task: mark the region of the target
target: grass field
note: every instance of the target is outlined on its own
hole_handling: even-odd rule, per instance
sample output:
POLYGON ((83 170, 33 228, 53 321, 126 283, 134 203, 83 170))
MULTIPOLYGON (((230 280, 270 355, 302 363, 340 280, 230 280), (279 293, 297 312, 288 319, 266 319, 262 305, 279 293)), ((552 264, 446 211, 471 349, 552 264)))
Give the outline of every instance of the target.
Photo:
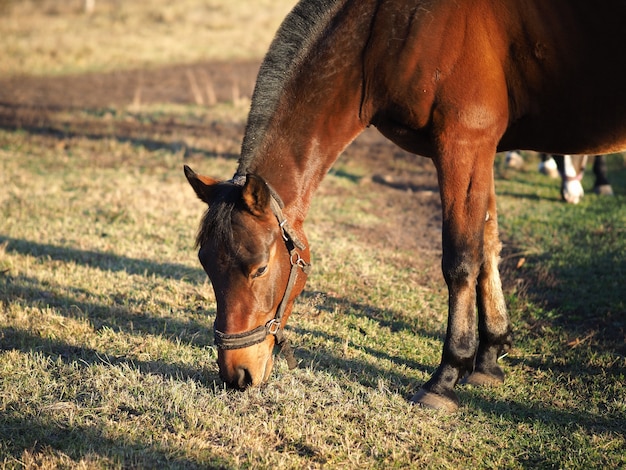
MULTIPOLYGON (((58 111, 67 132, 0 129, 0 468, 615 468, 626 467, 626 168, 622 155, 609 158, 616 197, 603 199, 589 194, 578 207, 559 203, 558 184, 535 172, 536 156, 527 155, 528 170, 514 173, 497 162, 500 219, 505 246, 502 271, 515 332, 515 348, 503 361, 508 380, 499 388, 458 387, 462 408, 452 415, 410 407, 407 400, 438 364, 445 330, 446 291, 439 269, 438 244, 398 246, 376 233, 387 230, 390 213, 394 221, 429 197, 367 182, 367 169, 355 158, 342 158, 324 182, 311 208, 306 227, 312 247, 314 270, 287 329, 301 366, 291 372, 280 358, 268 386, 243 392, 227 391, 219 381, 211 332, 215 306, 212 290, 197 260, 192 241, 203 209, 182 175, 183 162, 206 174, 229 176, 234 172, 238 140, 222 142, 218 152, 188 151, 159 133, 167 125, 178 129, 177 141, 193 141, 193 149, 209 148, 220 137, 215 129, 228 125, 243 130, 247 105, 242 102, 209 106, 158 104, 134 108, 58 111), (115 126, 138 121, 155 125, 138 139, 119 138, 115 126), (70 127, 75 120, 101 130, 98 136, 70 127), (207 125, 207 137, 184 134, 199 125, 207 125), (380 201, 397 201, 391 208, 380 201)), ((90 22, 93 36, 107 19, 125 8, 126 2, 96 1, 102 11, 86 18, 78 11, 54 11, 55 1, 43 1, 12 5, 6 18, 22 18, 30 35, 40 36, 65 21, 90 22), (28 18, 18 16, 26 7, 33 8, 28 18)), ((18 72, 42 75, 156 65, 174 58, 76 61, 56 66, 46 50, 23 46, 37 57, 23 57, 18 72)), ((153 11, 132 10, 125 21, 135 26, 136 16, 170 15, 169 10, 195 2, 154 2, 153 11)), ((239 24, 226 1, 202 2, 221 14, 211 20, 239 24)), ((180 13, 172 30, 189 35, 207 28, 180 13)), ((236 57, 258 57, 261 38, 249 49, 247 45, 236 57)), ((228 59, 205 51, 184 60, 228 59)), ((258 25, 275 28, 279 19, 269 14, 258 25)), ((250 31, 233 28, 232 37, 243 37, 250 31)), ((426 223, 398 228, 424 231, 426 223)), ((280 9, 293 2, 266 2, 280 9)), ((0 49, 12 43, 3 36, 0 49)))
POLYGON ((159 64, 184 63, 207 59, 224 60, 258 58, 264 54, 279 23, 294 4, 296 0, 239 0, 235 1, 215 0, 189 0, 140 2, 116 0, 95 0, 96 8, 92 14, 84 14, 84 0, 0 0, 0 49, 2 56, 0 63, 0 75, 30 74, 47 75, 92 71, 108 71, 123 68, 152 67, 159 64))

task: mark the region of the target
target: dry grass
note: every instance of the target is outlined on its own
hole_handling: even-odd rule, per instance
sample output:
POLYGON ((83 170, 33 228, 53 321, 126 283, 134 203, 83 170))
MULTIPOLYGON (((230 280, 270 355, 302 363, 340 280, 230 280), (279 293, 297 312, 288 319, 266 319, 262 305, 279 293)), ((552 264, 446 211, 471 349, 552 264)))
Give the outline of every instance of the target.
MULTIPOLYGON (((181 174, 183 156, 167 147, 154 150, 117 141, 113 135, 96 140, 77 135, 58 146, 58 137, 0 130, 0 306, 0 466, 7 468, 166 468, 407 468, 440 468, 615 467, 626 464, 624 358, 616 353, 616 343, 601 343, 598 335, 569 347, 578 331, 546 319, 552 313, 523 295, 511 293, 512 312, 518 332, 518 346, 507 362, 508 384, 498 389, 459 388, 463 406, 454 417, 412 408, 406 400, 438 363, 445 324, 445 295, 439 274, 425 283, 422 274, 398 265, 415 254, 351 235, 350 227, 372 228, 382 223, 375 204, 384 190, 350 181, 339 174, 327 177, 311 209, 308 227, 316 269, 289 325, 302 367, 289 372, 281 359, 268 386, 240 393, 225 390, 218 378, 210 332, 214 308, 213 295, 192 249, 193 234, 202 209, 181 174)), ((211 174, 229 175, 234 169, 234 160, 193 156, 191 164, 211 174)), ((605 225, 626 220, 618 200, 607 203, 605 225)), ((502 203, 521 221, 532 214, 505 195, 502 203)), ((171 111, 153 115, 155 121, 190 116, 171 111)), ((555 202, 537 205, 545 218, 555 202)), ((503 182, 512 193, 522 182, 503 182)), ((207 108, 205 120, 216 119, 207 108)))
POLYGON ((182 0, 178 1, 154 0, 148 3, 116 0, 97 0, 93 14, 85 14, 81 1, 41 0, 21 0, 11 2, 0 17, 0 29, 2 36, 0 43, 0 75, 35 74, 41 75, 137 68, 167 63, 185 63, 206 60, 258 59, 263 56, 280 22, 294 4, 296 0, 239 0, 235 1, 213 0, 182 0))
MULTIPOLYGON (((228 121, 243 129, 245 114, 241 104, 212 106, 144 106, 139 110, 63 110, 70 133, 0 129, 0 468, 617 468, 626 466, 626 365, 623 347, 623 298, 626 213, 623 195, 604 201, 592 197, 571 212, 556 202, 558 188, 530 172, 498 181, 505 233, 511 234, 508 256, 523 253, 528 259, 522 270, 507 270, 507 293, 517 334, 516 348, 505 362, 507 384, 495 389, 459 388, 463 406, 453 417, 411 407, 406 400, 439 363, 447 299, 432 246, 417 252, 357 234, 390 229, 379 200, 396 196, 393 189, 360 184, 347 176, 364 172, 349 161, 324 181, 307 220, 315 270, 289 324, 302 367, 290 372, 280 359, 268 386, 241 393, 225 390, 218 377, 211 335, 214 299, 191 244, 202 209, 182 175, 183 161, 208 174, 231 176, 236 162, 218 155, 237 151, 237 144, 210 134, 211 123, 228 121), (139 120, 155 124, 136 139, 121 139, 113 121, 139 120), (157 133, 171 122, 181 130, 176 139, 210 151, 187 154, 170 136, 157 133), (207 136, 184 135, 185 123, 207 123, 207 136), (610 270, 601 273, 587 254, 597 253, 610 270), (576 296, 560 278, 576 281, 576 296), (578 289, 583 280, 591 289, 578 289)), ((1 19, 2 73, 53 74, 215 58, 260 57, 289 2, 264 1, 254 2, 129 2, 96 0, 96 13, 83 15, 80 4, 43 1, 12 3, 10 15, 1 19)), ((618 194, 626 187, 624 167, 613 166, 618 194)))

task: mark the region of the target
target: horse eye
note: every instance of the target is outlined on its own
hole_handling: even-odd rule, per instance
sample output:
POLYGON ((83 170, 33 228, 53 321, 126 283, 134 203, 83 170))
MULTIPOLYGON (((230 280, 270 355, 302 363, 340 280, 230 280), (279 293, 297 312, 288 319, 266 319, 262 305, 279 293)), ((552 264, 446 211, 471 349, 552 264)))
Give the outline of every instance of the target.
POLYGON ((254 273, 252 277, 255 278, 257 278, 261 276, 267 272, 267 266, 263 266, 259 268, 258 268, 256 272, 254 273))

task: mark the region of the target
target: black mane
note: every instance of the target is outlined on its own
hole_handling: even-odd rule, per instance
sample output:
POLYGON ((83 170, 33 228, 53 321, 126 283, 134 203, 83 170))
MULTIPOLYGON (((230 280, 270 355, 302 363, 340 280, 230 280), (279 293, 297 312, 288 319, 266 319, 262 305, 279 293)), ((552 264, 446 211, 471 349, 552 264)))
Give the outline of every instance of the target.
POLYGON ((242 146, 237 175, 245 176, 267 129, 270 118, 274 114, 287 83, 304 59, 316 41, 324 32, 330 20, 346 0, 300 0, 283 22, 276 35, 260 68, 252 98, 252 102, 242 146))

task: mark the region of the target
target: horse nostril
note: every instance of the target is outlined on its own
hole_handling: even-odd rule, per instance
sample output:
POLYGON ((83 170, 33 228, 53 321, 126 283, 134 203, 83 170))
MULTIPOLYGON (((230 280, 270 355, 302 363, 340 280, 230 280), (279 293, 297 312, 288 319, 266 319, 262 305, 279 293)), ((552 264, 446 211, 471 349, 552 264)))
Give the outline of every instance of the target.
POLYGON ((252 384, 252 378, 249 370, 243 367, 239 367, 236 371, 237 376, 236 381, 237 386, 241 389, 245 389, 252 384))

